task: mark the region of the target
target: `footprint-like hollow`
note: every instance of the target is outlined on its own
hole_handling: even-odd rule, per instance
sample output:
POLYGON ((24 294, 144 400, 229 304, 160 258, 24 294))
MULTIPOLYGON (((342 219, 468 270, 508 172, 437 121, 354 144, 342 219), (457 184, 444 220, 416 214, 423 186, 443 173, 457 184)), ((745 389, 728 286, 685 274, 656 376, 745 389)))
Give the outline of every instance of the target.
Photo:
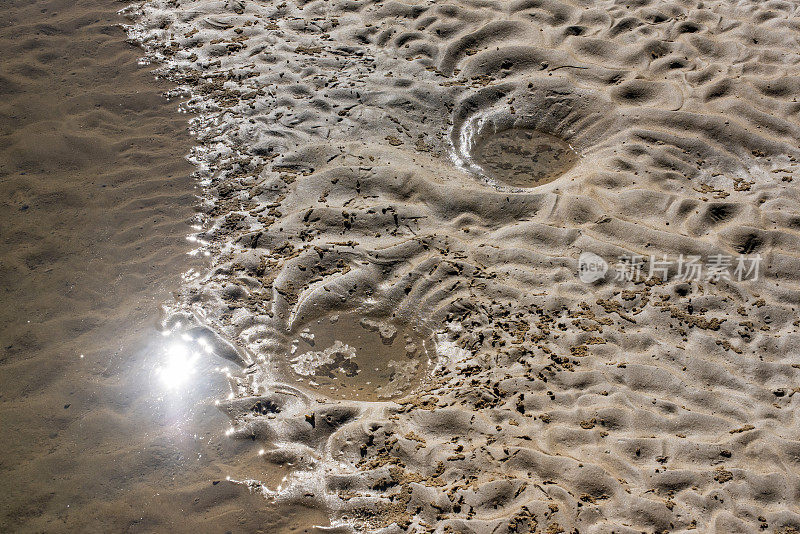
POLYGON ((531 188, 552 182, 575 166, 579 159, 578 153, 565 141, 551 134, 531 129, 512 128, 484 136, 475 142, 471 151, 471 159, 480 169, 483 175, 500 185, 505 185, 517 188, 531 188))
POLYGON ((324 317, 304 325, 292 341, 292 353, 285 371, 298 382, 331 398, 366 401, 387 400, 407 394, 419 386, 427 374, 430 364, 428 348, 429 339, 412 329, 383 320, 375 320, 347 313, 324 317))

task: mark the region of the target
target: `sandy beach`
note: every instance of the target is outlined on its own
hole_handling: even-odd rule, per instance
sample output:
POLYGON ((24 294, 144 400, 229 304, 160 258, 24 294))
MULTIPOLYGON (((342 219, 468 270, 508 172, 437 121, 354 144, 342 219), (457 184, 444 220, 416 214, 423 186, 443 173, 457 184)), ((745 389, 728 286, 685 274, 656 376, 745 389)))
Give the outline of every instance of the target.
MULTIPOLYGON (((58 35, 21 8, 3 24, 16 47, 0 88, 17 99, 4 114, 4 212, 31 211, 49 197, 67 210, 68 225, 3 220, 3 287, 9 326, 4 331, 3 426, 9 430, 3 462, 7 528, 28 530, 451 533, 800 533, 800 432, 793 395, 800 390, 800 195, 796 178, 800 153, 800 5, 781 1, 583 1, 149 0, 115 5, 133 48, 107 23, 107 70, 126 65, 137 84, 114 82, 95 60, 84 61, 97 78, 68 109, 80 124, 57 138, 44 118, 19 118, 18 106, 42 109, 21 88, 38 80, 49 55, 35 50, 41 34, 58 35), (64 487, 73 488, 84 465, 75 453, 91 436, 118 467, 89 476, 126 489, 81 507, 103 517, 102 524, 65 512, 41 466, 58 463, 64 487), (95 383, 141 384, 129 406, 58 378, 79 364, 95 383), (33 429, 69 424, 79 405, 82 424, 45 454, 33 429), (55 194, 25 172, 70 173, 83 169, 71 192, 55 194), (139 426, 149 429, 132 454, 108 455, 139 426), (49 294, 63 310, 24 307, 28 293, 49 294), (126 332, 149 321, 129 350, 108 355, 126 332), (44 142, 60 168, 39 170, 44 142), (82 283, 80 305, 63 288, 82 283), (52 275, 38 265, 73 265, 52 275), (92 427, 102 411, 116 422, 92 427), (94 128, 95 137, 78 138, 81 127, 94 128), (88 193, 98 209, 82 212, 88 193)), ((87 28, 86 20, 53 16, 52 28, 87 28)))

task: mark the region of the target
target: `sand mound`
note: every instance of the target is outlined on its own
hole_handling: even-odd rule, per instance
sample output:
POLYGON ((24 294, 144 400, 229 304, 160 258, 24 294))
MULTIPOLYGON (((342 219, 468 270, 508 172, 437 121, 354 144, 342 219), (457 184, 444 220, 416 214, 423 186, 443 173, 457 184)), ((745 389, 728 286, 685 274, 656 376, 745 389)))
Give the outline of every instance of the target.
POLYGON ((268 2, 202 0, 180 3, 152 1, 128 10, 135 22, 130 31, 186 90, 199 142, 194 154, 206 193, 207 230, 201 234, 215 260, 210 274, 185 289, 183 306, 250 354, 252 370, 227 408, 242 436, 268 441, 298 458, 292 482, 275 497, 324 504, 341 525, 390 531, 521 532, 755 531, 800 528, 798 461, 800 444, 793 399, 798 378, 799 194, 793 178, 798 158, 796 7, 784 2, 581 3, 535 0, 511 2, 366 2, 351 0, 268 2), (303 324, 346 311, 438 332, 432 376, 411 395, 393 402, 335 400, 310 387, 283 384, 279 368, 303 324), (579 158, 535 183, 494 183, 471 168, 481 134, 528 130, 570 146, 579 158), (761 256, 759 279, 736 276, 681 280, 673 266, 650 277, 659 260, 697 256, 706 263, 741 254, 761 256), (640 255, 645 263, 628 277, 614 276, 614 268, 588 283, 577 278, 581 252, 609 260, 640 255))

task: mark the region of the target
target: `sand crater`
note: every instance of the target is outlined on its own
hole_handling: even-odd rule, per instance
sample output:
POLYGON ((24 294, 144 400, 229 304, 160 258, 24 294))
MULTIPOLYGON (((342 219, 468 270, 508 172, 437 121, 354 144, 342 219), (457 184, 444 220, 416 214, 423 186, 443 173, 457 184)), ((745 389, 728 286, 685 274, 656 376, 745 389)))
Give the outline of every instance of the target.
POLYGON ((453 113, 453 125, 450 134, 452 160, 459 167, 501 190, 513 192, 541 186, 573 173, 583 159, 596 157, 597 152, 609 143, 619 131, 619 123, 614 104, 596 92, 561 81, 537 79, 525 85, 510 83, 483 88, 460 101, 453 113))
POLYGON ((471 152, 471 159, 486 177, 495 182, 518 188, 531 188, 551 182, 571 169, 579 161, 579 155, 568 143, 551 134, 527 128, 513 128, 483 136, 474 143, 471 152))

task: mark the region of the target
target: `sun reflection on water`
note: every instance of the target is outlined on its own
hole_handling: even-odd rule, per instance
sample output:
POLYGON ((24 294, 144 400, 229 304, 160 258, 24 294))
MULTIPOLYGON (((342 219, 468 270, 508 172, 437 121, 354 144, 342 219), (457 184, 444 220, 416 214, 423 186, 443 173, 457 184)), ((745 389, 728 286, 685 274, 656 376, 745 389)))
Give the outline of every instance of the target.
POLYGON ((184 384, 189 381, 192 375, 196 373, 199 354, 191 349, 188 345, 180 342, 174 342, 168 346, 165 352, 165 360, 163 365, 157 368, 157 372, 163 384, 169 388, 176 388, 184 384))
MULTIPOLYGON (((196 338, 186 334, 177 334, 173 331, 165 330, 161 335, 169 340, 163 347, 161 360, 155 371, 161 382, 167 389, 174 390, 186 385, 191 382, 200 369, 201 358, 204 354, 209 355, 215 354, 213 348, 207 339, 201 336, 196 338)), ((180 329, 180 323, 176 326, 180 329)))

